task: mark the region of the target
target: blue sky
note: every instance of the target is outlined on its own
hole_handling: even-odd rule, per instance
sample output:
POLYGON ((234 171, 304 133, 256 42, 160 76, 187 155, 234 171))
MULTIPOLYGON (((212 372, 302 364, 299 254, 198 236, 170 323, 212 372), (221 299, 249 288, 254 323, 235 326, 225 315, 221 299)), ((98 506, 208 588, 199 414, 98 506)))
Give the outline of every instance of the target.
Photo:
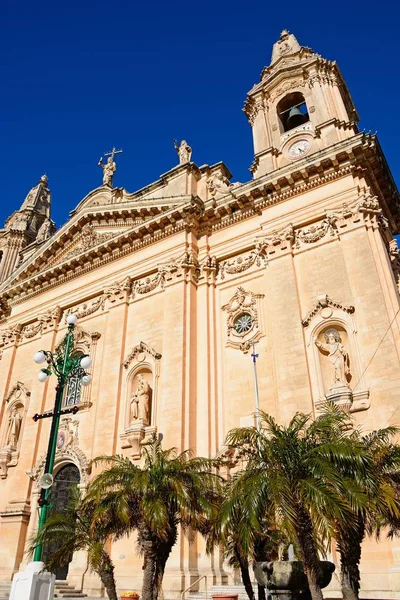
POLYGON ((300 43, 311 47, 326 58, 336 59, 344 75, 361 118, 360 128, 377 132, 396 180, 400 181, 398 143, 400 128, 398 26, 400 19, 400 8, 393 1, 338 3, 271 2, 226 0, 194 2, 154 2, 86 0, 65 2, 4 0, 0 27, 1 77, 0 111, 2 196, 0 207, 0 227, 8 215, 21 204, 26 194, 46 171, 53 196, 53 215, 58 227, 67 220, 68 214, 90 190, 101 184, 102 174, 97 162, 101 154, 115 146, 123 148, 114 183, 132 192, 153 181, 177 163, 173 139, 185 138, 193 148, 193 159, 198 165, 223 161, 233 173, 234 180, 245 181, 251 178, 248 168, 253 158, 251 130, 241 110, 248 90, 258 79, 263 66, 269 63, 272 45, 284 27, 295 33, 300 43))

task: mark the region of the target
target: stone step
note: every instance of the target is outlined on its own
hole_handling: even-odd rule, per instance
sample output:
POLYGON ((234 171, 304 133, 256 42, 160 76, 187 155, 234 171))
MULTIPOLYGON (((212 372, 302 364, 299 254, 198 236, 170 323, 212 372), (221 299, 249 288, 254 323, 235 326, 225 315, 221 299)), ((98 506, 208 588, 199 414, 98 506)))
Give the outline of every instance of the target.
POLYGON ((0 581, 0 600, 8 600, 11 589, 11 582, 9 581, 0 581))
POLYGON ((69 584, 66 580, 56 580, 54 594, 54 598, 61 598, 65 600, 80 598, 87 598, 87 594, 84 593, 78 590, 73 586, 69 584))
POLYGON ((87 598, 87 594, 83 594, 82 592, 78 592, 78 590, 69 590, 65 592, 55 591, 54 594, 54 598, 64 598, 64 600, 68 600, 71 598, 87 598))

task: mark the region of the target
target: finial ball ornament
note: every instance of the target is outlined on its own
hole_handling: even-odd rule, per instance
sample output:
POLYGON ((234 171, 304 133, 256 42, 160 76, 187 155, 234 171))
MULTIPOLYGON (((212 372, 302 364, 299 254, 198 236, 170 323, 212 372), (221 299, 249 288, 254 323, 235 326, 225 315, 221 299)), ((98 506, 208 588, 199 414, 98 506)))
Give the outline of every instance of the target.
POLYGON ((67 324, 70 325, 76 325, 78 319, 76 315, 74 314, 69 314, 67 318, 67 324))
POLYGON ((34 354, 33 359, 36 364, 41 364, 46 361, 46 356, 43 351, 39 351, 34 354))

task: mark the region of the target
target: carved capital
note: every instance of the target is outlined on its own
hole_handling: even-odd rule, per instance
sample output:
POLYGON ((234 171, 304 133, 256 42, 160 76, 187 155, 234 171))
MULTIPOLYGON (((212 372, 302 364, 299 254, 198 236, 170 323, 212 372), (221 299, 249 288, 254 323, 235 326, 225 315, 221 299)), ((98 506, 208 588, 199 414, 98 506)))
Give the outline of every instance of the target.
POLYGON ((17 325, 6 329, 0 330, 0 348, 5 348, 13 345, 17 345, 21 337, 21 331, 22 327, 20 323, 17 325))
POLYGON ((163 277, 163 283, 166 284, 174 282, 177 280, 181 279, 185 281, 192 281, 197 284, 200 273, 200 266, 197 259, 197 255, 191 250, 187 250, 179 258, 173 259, 168 262, 158 265, 158 271, 163 277))
POLYGON ((216 257, 211 255, 207 254, 203 260, 200 265, 200 270, 201 274, 205 279, 209 283, 215 283, 216 279, 217 267, 217 261, 216 257))

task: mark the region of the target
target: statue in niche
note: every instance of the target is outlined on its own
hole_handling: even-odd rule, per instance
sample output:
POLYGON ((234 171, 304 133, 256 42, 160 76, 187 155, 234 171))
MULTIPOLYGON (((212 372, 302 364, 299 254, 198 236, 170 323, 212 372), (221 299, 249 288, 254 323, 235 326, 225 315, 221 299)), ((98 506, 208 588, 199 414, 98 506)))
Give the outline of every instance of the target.
POLYGON ((133 392, 131 398, 131 417, 132 423, 140 419, 146 426, 150 425, 150 409, 152 389, 142 373, 138 373, 138 379, 137 388, 133 392))
POLYGON ((179 157, 179 164, 185 164, 191 161, 192 150, 191 147, 187 144, 186 140, 182 140, 179 146, 176 139, 175 141, 174 139, 174 145, 179 157))
POLYGON ((7 430, 5 440, 5 446, 9 446, 16 449, 20 433, 21 425, 22 421, 22 417, 15 405, 11 410, 9 416, 7 430))
POLYGON ((317 340, 315 342, 316 346, 323 352, 328 354, 328 359, 332 366, 333 384, 341 383, 348 386, 347 377, 350 373, 349 360, 349 356, 345 348, 342 344, 340 335, 337 329, 331 328, 325 332, 324 336, 327 343, 326 345, 321 343, 317 340))

